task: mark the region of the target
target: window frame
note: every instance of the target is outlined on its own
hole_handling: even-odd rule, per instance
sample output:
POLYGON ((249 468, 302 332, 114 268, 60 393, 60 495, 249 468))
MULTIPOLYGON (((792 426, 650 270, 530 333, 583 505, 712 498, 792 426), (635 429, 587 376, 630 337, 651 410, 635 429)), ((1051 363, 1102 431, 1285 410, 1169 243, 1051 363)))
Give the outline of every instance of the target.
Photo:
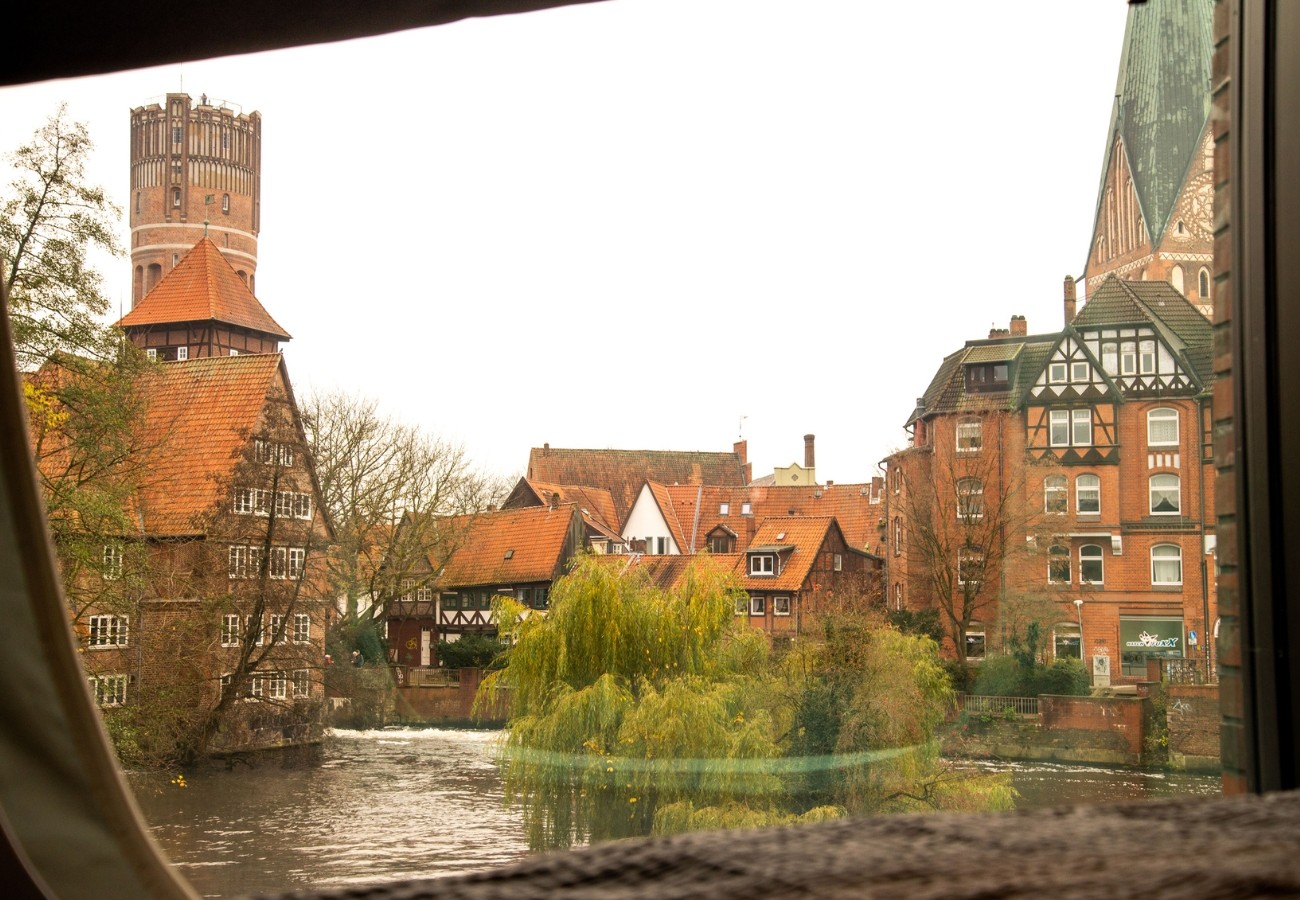
POLYGON ((977 591, 981 589, 984 581, 982 577, 985 560, 984 552, 981 546, 964 547, 964 546, 957 549, 957 585, 963 589, 968 585, 974 585, 973 589, 977 591), (967 570, 968 565, 975 565, 979 567, 978 577, 974 578, 965 577, 970 574, 967 570))
POLYGON ((1180 435, 1181 427, 1179 410, 1171 407, 1157 407, 1148 411, 1146 416, 1147 430, 1147 446, 1152 447, 1177 447, 1180 443, 1180 435), (1154 436, 1153 426, 1161 424, 1167 425, 1172 420, 1173 430, 1173 440, 1157 440, 1154 436), (1166 413, 1171 415, 1157 415, 1166 413))
POLYGON ((777 574, 776 569, 776 555, 769 553, 751 553, 749 557, 748 574, 753 577, 773 577, 777 574))
POLYGON ((1104 549, 1101 545, 1089 543, 1079 546, 1079 561, 1078 565, 1079 583, 1091 586, 1097 586, 1104 585, 1104 549), (1087 576, 1085 567, 1096 566, 1098 573, 1098 577, 1094 579, 1087 576), (1095 551, 1095 555, 1089 552, 1085 556, 1086 551, 1095 551))
POLYGON ((751 595, 749 599, 749 613, 750 617, 766 617, 766 599, 765 595, 751 595))
POLYGON ((87 648, 94 650, 112 649, 130 646, 130 635, 129 616, 123 616, 107 613, 101 613, 87 617, 87 648))
POLYGON ((1048 558, 1047 581, 1048 585, 1068 585, 1072 583, 1072 568, 1071 551, 1068 545, 1055 543, 1048 548, 1048 558))
POLYGON ((956 484, 956 513, 958 522, 964 524, 982 521, 984 514, 983 500, 984 486, 981 479, 974 477, 965 477, 958 480, 956 484))
POLYGON ((118 708, 127 705, 129 692, 130 676, 126 674, 99 674, 86 676, 97 708, 118 708))
POLYGON ((1149 514, 1153 516, 1181 516, 1181 478, 1178 474, 1166 472, 1159 472, 1149 476, 1149 514), (1162 510, 1157 510, 1157 490, 1166 498, 1172 496, 1174 509, 1162 510), (1164 487, 1156 487, 1159 479, 1164 487), (1173 481, 1172 490, 1168 485, 1169 480, 1173 481))
POLYGON ((1089 472, 1078 474, 1075 479, 1076 511, 1077 515, 1101 515, 1101 480, 1099 475, 1089 472), (1084 509, 1084 501, 1086 496, 1095 496, 1095 509, 1084 509), (1085 478, 1089 480, 1087 487, 1083 483, 1085 478))
POLYGON ((1150 549, 1151 571, 1151 586, 1156 587, 1178 587, 1183 585, 1182 548, 1180 544, 1160 543, 1153 545, 1150 549), (1177 566, 1177 580, 1161 580, 1157 578, 1157 558, 1164 560, 1166 566, 1173 564, 1177 566), (1160 554, 1156 552, 1168 548, 1177 552, 1173 554, 1160 554))
POLYGON ((955 448, 957 453, 979 453, 982 449, 982 419, 978 417, 963 417, 957 421, 955 428, 955 448))
POLYGON ((242 639, 241 616, 236 613, 227 613, 222 616, 220 628, 220 645, 227 648, 240 646, 242 639))
POLYGON ((1068 478, 1063 475, 1049 475, 1044 477, 1043 487, 1044 505, 1044 514, 1057 515, 1065 515, 1069 508, 1069 499, 1068 478), (1056 501, 1056 494, 1059 494, 1059 502, 1056 501))
POLYGON ((781 596, 773 596, 772 603, 773 616, 780 616, 787 617, 791 615, 791 597, 783 595, 781 596))

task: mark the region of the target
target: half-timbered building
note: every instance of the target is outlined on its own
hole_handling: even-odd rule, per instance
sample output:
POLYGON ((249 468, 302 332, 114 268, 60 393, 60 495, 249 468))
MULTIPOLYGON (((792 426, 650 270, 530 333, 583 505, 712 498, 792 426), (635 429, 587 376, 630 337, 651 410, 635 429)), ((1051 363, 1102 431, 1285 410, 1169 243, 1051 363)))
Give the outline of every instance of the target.
POLYGON ((910 446, 886 459, 886 588, 891 604, 903 608, 941 607, 948 614, 951 643, 976 659, 1012 629, 1003 612, 1035 603, 1052 635, 1049 650, 1061 656, 1085 656, 1101 677, 1120 682, 1144 679, 1148 660, 1158 655, 1209 659, 1218 614, 1213 577, 1215 541, 1209 408, 1212 384, 1210 324, 1196 307, 1166 282, 1123 281, 1111 275, 1076 315, 1073 280, 1066 279, 1066 326, 1057 333, 1028 335, 1022 318, 984 340, 971 341, 944 361, 907 423, 910 446))

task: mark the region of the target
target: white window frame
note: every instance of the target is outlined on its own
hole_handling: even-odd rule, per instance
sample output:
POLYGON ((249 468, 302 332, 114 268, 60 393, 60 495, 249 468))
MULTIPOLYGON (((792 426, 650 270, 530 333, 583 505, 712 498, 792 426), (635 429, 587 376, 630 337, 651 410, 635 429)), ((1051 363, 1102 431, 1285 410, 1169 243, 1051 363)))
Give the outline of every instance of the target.
POLYGON ((251 688, 250 695, 257 698, 276 700, 288 700, 288 680, 284 671, 269 671, 261 673, 256 673, 251 676, 251 688))
POLYGON ((1093 473, 1082 473, 1076 477, 1075 483, 1076 503, 1076 512, 1081 515, 1099 515, 1101 511, 1101 492, 1100 477, 1093 473), (1094 496, 1096 509, 1092 510, 1084 509, 1085 497, 1094 496), (1084 479, 1089 479, 1088 483, 1085 487, 1084 479))
POLYGON ((241 617, 237 614, 222 614, 220 642, 222 647, 235 647, 240 645, 241 637, 241 617))
POLYGON ((1182 549, 1180 545, 1164 543, 1153 545, 1150 552, 1151 560, 1151 582, 1153 586, 1179 586, 1183 585, 1182 560, 1182 549), (1177 569, 1176 580, 1160 580, 1157 566, 1163 563, 1166 567, 1174 564, 1177 569), (1171 553, 1161 553, 1157 551, 1174 551, 1171 553))
POLYGON ((1050 409, 1049 414, 1049 445, 1055 447, 1070 446, 1070 420, 1070 409, 1050 409))
POLYGON ((787 596, 776 596, 772 598, 773 616, 789 616, 791 613, 791 598, 787 596))
POLYGON ((1068 546, 1060 544, 1053 544, 1048 551, 1048 571, 1047 580, 1049 584, 1071 584, 1072 568, 1071 552, 1068 546), (1064 577, 1059 577, 1061 573, 1058 568, 1064 563, 1064 577))
POLYGON ((270 495, 268 490, 255 488, 237 487, 234 491, 232 506, 232 511, 237 514, 246 515, 259 515, 264 516, 268 514, 270 495))
POLYGON ((1155 374, 1157 370, 1157 341, 1150 339, 1145 339, 1138 343, 1139 374, 1146 375, 1155 374))
POLYGON ((124 555, 122 545, 111 543, 103 546, 103 577, 108 580, 114 580, 121 577, 123 569, 124 555))
POLYGON ((88 676, 88 681, 97 706, 101 708, 107 708, 120 707, 126 705, 129 682, 129 676, 124 674, 88 676))
POLYGON ((1089 406, 1084 408, 1074 408, 1070 410, 1071 430, 1071 446, 1080 447, 1093 446, 1092 410, 1089 406), (1081 438, 1080 429, 1086 429, 1086 433, 1081 438))
POLYGON ((742 502, 741 507, 741 512, 742 516, 748 516, 752 515, 752 506, 750 502, 742 502))
POLYGON ((1044 478, 1044 514, 1063 515, 1068 512, 1068 478, 1063 475, 1049 475, 1044 478), (1053 503, 1054 499, 1058 499, 1059 494, 1059 502, 1053 503))
POLYGON ((751 617, 763 617, 766 613, 766 597, 763 595, 750 596, 750 605, 749 612, 751 617))
POLYGON ((748 614, 749 602, 749 598, 744 595, 738 595, 734 601, 734 616, 744 616, 748 614))
POLYGON ((291 691, 294 699, 306 699, 310 697, 311 689, 310 672, 306 669, 298 669, 291 672, 291 691))
POLYGON ((1176 516, 1181 515, 1181 479, 1179 475, 1171 473, 1156 473, 1149 478, 1149 511, 1152 516, 1176 516), (1174 509, 1170 510, 1156 510, 1158 492, 1163 499, 1172 496, 1174 509), (1162 482, 1158 488, 1157 481, 1162 482), (1172 481, 1172 485, 1168 482, 1172 481))
POLYGON ((749 556, 749 575, 754 576, 768 577, 776 575, 776 563, 775 554, 762 554, 756 553, 749 556))
POLYGON ((982 624, 972 623, 966 631, 967 659, 984 659, 987 655, 987 644, 986 633, 982 624), (978 646, 977 650, 973 649, 978 646))
POLYGON ((145 352, 148 360, 152 361, 156 361, 158 356, 158 352, 156 348, 147 348, 145 352))
POLYGON ((1112 341, 1102 342, 1101 349, 1101 364, 1104 372, 1111 376, 1115 376, 1119 374, 1119 346, 1117 342, 1112 341))
POLYGON ((1180 442, 1180 418, 1178 409, 1161 407, 1147 411, 1147 440, 1148 446, 1178 446, 1180 442), (1173 426, 1173 439, 1159 439, 1156 435, 1156 429, 1162 426, 1166 428, 1171 421, 1173 426))
POLYGON ((726 516, 730 515, 729 510, 730 504, 727 502, 723 502, 719 504, 719 515, 726 516))
POLYGON ((982 586, 983 578, 966 578, 966 564, 968 560, 971 565, 976 565, 982 569, 984 562, 984 554, 981 548, 975 548, 959 547, 957 553, 957 584, 963 587, 968 584, 982 586))
POLYGON ((955 434, 955 448, 958 453, 978 453, 982 448, 982 420, 977 417, 968 417, 959 420, 956 425, 955 434))
MULTIPOLYGON (((266 635, 266 625, 264 620, 261 626, 256 632, 254 636, 254 646, 263 646, 266 635)), ((245 620, 246 628, 252 628, 252 616, 247 616, 245 620)))
POLYGON ((961 523, 981 521, 984 515, 983 502, 984 489, 982 481, 977 478, 969 477, 959 479, 956 485, 957 495, 957 521, 961 523))
POLYGON ((1067 363, 1063 361, 1050 362, 1048 369, 1048 381, 1052 384, 1063 384, 1068 382, 1069 367, 1067 363))
POLYGON ((1085 544, 1079 547, 1079 580, 1081 584, 1096 585, 1104 584, 1104 551, 1101 545, 1093 544, 1085 544), (1095 563, 1101 576, 1095 579, 1085 577, 1085 566, 1089 563, 1095 563))
POLYGON ((311 623, 309 614, 303 613, 294 614, 293 634, 292 641, 296 644, 305 644, 310 642, 311 627, 311 623))
POLYGON ((285 617, 280 614, 269 614, 269 636, 271 645, 279 644, 284 642, 286 637, 285 632, 285 617))
POLYGON ((287 550, 287 578, 295 580, 299 579, 303 576, 305 561, 305 548, 299 547, 289 547, 287 550))
POLYGON ((839 553, 834 553, 832 560, 832 569, 836 572, 841 572, 843 567, 843 556, 839 553))
POLYGON ((1137 346, 1135 342, 1131 341, 1125 341, 1120 346, 1120 374, 1123 376, 1137 375, 1137 346))
POLYGON ((1071 363, 1070 379, 1072 383, 1090 383, 1091 379, 1091 367, 1086 360, 1076 360, 1071 363))
POLYGON ((92 649, 102 649, 129 646, 129 617, 109 614, 90 615, 88 622, 88 646, 92 649))
POLYGON ((188 346, 183 345, 177 347, 176 356, 177 361, 187 361, 189 357, 188 354, 188 346))

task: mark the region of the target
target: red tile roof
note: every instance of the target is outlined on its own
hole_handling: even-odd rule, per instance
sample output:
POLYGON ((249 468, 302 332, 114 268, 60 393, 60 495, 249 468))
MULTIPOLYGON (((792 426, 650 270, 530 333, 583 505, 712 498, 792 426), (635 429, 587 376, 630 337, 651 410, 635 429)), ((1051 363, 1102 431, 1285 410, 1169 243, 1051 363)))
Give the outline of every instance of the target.
POLYGON ((568 536, 578 521, 579 513, 575 505, 564 504, 555 508, 541 507, 501 510, 455 517, 449 521, 456 547, 442 566, 436 585, 443 589, 552 581, 562 573, 569 547, 568 536))
POLYGON ((205 237, 128 313, 116 323, 118 327, 127 328, 170 323, 214 321, 241 327, 287 340, 291 337, 268 313, 211 240, 205 237))
POLYGON ((574 503, 579 507, 584 517, 600 529, 616 536, 619 535, 620 523, 610 490, 592 487, 546 483, 524 479, 525 483, 531 488, 542 505, 551 505, 552 501, 559 503, 574 503))
POLYGON ((624 522, 644 482, 651 481, 666 485, 682 484, 727 485, 740 487, 745 484, 744 470, 740 455, 736 452, 570 449, 560 449, 547 447, 531 449, 526 477, 531 481, 562 485, 588 485, 608 490, 612 496, 620 525, 624 522))
POLYGON ((742 554, 736 569, 744 589, 752 591, 798 591, 804 586, 819 551, 835 523, 832 517, 770 517, 762 522, 749 547, 751 553, 758 548, 773 547, 793 548, 780 553, 781 572, 774 576, 752 576, 748 575, 747 554, 742 554))
POLYGON ((643 571, 653 584, 661 590, 669 590, 680 583, 694 564, 699 563, 724 572, 737 572, 737 565, 743 558, 743 554, 712 554, 704 553, 692 556, 676 555, 669 556, 623 555, 597 556, 593 558, 600 564, 622 572, 643 571))
POLYGON ((143 377, 141 388, 147 403, 145 427, 148 438, 148 477, 138 493, 138 511, 144 532, 151 535, 188 535, 204 533, 206 517, 224 500, 229 479, 259 421, 271 390, 288 385, 280 354, 206 358, 161 364, 150 369, 143 377))

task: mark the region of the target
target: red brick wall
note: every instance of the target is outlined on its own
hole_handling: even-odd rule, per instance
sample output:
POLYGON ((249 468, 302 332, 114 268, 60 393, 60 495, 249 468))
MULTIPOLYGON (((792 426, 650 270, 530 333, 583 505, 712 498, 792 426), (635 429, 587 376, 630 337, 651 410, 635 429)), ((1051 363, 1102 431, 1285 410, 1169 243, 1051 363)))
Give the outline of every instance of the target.
POLYGON ((459 686, 437 687, 401 687, 396 690, 394 709, 399 720, 424 724, 456 723, 501 724, 508 718, 508 703, 504 697, 489 711, 478 717, 473 714, 474 700, 483 676, 483 670, 475 668, 459 669, 460 681, 459 686))
POLYGON ((1057 732, 1080 731, 1113 735, 1129 753, 1141 755, 1144 744, 1145 701, 1135 698, 1104 698, 1049 696, 1044 695, 1039 698, 1039 707, 1043 729, 1057 732))

